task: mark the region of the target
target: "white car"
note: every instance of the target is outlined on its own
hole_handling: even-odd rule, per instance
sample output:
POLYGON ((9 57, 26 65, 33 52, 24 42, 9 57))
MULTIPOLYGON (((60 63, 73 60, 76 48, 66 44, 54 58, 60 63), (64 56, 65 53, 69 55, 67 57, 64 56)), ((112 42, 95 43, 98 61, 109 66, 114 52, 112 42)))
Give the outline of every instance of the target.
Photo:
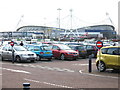
POLYGON ((15 46, 17 45, 13 46, 13 50, 12 47, 12 46, 8 44, 9 45, 2 46, 0 50, 1 58, 3 60, 12 60, 13 59, 12 54, 12 49, 14 52, 14 60, 19 62, 24 61, 29 61, 34 62, 37 58, 36 54, 30 51, 29 51, 23 47, 21 46, 15 46))

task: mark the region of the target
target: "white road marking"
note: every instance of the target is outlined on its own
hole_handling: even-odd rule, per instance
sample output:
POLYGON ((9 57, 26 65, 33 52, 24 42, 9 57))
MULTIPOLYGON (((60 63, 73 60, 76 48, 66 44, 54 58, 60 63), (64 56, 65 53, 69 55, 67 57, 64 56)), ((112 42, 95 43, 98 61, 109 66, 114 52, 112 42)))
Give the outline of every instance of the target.
MULTIPOLYGON (((88 66, 90 64, 72 64, 75 65, 84 66, 88 66)), ((97 63, 93 63, 91 64, 95 64, 97 63)))
POLYGON ((58 87, 63 88, 74 88, 72 87, 71 87, 63 85, 54 84, 54 83, 42 82, 36 80, 28 79, 24 78, 24 80, 33 82, 45 84, 58 87))
POLYGON ((25 73, 26 74, 32 74, 30 72, 21 70, 17 70, 13 69, 5 68, 0 67, 0 69, 7 70, 13 72, 25 73))
POLYGON ((64 68, 52 67, 44 66, 38 65, 26 64, 12 64, 10 65, 22 66, 26 67, 37 68, 49 70, 62 72, 71 72, 71 73, 76 71, 64 68))
POLYGON ((118 77, 108 76, 100 75, 87 73, 82 72, 82 70, 79 70, 79 73, 86 75, 94 76, 98 77, 111 78, 118 79, 118 77))

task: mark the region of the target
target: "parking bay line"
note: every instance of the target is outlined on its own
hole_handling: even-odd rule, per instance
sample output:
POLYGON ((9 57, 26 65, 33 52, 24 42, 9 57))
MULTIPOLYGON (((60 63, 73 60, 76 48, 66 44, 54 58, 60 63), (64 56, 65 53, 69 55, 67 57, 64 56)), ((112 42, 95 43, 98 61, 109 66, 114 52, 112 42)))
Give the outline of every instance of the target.
POLYGON ((74 88, 72 87, 71 87, 63 85, 54 84, 54 83, 42 82, 35 80, 24 78, 24 80, 33 82, 45 84, 58 87, 63 88, 74 88))
POLYGON ((79 70, 79 73, 84 75, 88 75, 98 77, 111 78, 118 79, 118 77, 108 76, 100 75, 87 73, 82 72, 82 70, 79 70))
POLYGON ((28 65, 24 64, 10 64, 13 65, 26 67, 37 68, 49 70, 53 71, 66 72, 71 72, 71 73, 76 71, 64 68, 60 69, 62 68, 54 67, 44 66, 38 65, 26 64, 28 65))
MULTIPOLYGON (((84 66, 88 66, 90 64, 72 64, 75 65, 84 66)), ((93 63, 91 64, 95 64, 97 63, 93 63)))
POLYGON ((17 70, 13 69, 5 68, 0 67, 0 69, 7 70, 13 72, 23 73, 28 74, 32 74, 30 72, 21 70, 17 70))

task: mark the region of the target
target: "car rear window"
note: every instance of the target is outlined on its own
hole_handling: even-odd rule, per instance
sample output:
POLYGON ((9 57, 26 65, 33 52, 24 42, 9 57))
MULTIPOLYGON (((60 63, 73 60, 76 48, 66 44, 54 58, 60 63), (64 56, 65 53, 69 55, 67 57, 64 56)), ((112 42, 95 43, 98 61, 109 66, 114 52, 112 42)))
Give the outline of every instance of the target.
POLYGON ((79 51, 84 50, 85 50, 85 47, 83 46, 82 46, 78 47, 78 49, 79 51))

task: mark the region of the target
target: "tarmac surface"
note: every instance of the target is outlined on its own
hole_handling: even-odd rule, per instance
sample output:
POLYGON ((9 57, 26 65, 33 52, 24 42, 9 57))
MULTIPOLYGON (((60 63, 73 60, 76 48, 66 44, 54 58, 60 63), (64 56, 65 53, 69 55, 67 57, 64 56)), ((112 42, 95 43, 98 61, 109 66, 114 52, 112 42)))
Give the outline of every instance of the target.
POLYGON ((23 83, 30 83, 30 88, 34 88, 38 89, 43 88, 47 88, 51 89, 56 88, 77 89, 97 88, 102 89, 112 89, 114 90, 120 88, 119 83, 120 80, 118 72, 113 72, 112 70, 108 70, 104 72, 99 72, 96 68, 95 59, 96 58, 92 59, 92 71, 90 74, 88 71, 88 58, 86 59, 70 60, 72 61, 66 60, 65 61, 57 60, 53 59, 52 61, 42 60, 44 61, 36 61, 35 63, 25 62, 20 63, 16 62, 13 64, 9 61, 5 61, 1 62, 2 67, 0 67, 0 70, 2 70, 1 74, 0 72, 0 77, 2 77, 2 88, 6 88, 8 89, 12 88, 16 89, 18 88, 22 89, 23 87, 23 83))

